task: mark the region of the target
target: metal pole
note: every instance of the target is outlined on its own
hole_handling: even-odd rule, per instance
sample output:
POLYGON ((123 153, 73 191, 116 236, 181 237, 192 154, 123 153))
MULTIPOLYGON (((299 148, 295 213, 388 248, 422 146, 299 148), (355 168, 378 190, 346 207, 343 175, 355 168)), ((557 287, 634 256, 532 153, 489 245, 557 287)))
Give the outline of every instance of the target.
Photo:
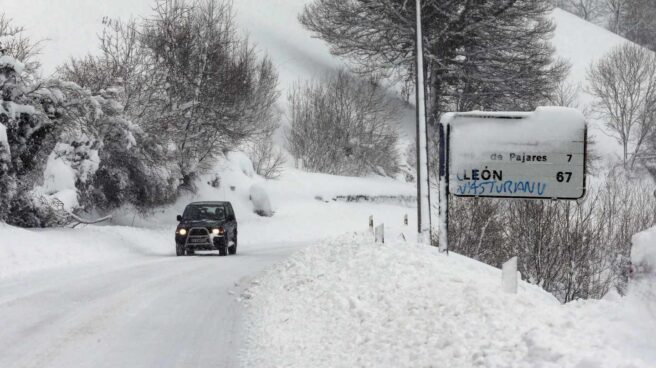
POLYGON ((441 252, 445 252, 448 254, 449 249, 448 238, 449 206, 449 194, 448 190, 449 182, 449 159, 448 159, 450 136, 450 126, 440 123, 438 127, 439 129, 439 216, 438 220, 439 224, 439 247, 441 252))
POLYGON ((422 24, 421 26, 421 0, 416 0, 416 87, 417 121, 416 133, 417 155, 417 177, 418 225, 418 243, 423 244, 430 244, 431 240, 430 208, 428 167, 427 154, 426 118, 424 80, 422 24))

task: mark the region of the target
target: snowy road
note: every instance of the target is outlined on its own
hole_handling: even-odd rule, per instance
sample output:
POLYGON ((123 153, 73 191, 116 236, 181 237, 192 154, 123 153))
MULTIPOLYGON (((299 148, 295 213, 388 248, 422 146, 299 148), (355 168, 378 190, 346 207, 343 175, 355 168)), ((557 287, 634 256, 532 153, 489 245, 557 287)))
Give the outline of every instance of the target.
POLYGON ((0 281, 0 367, 235 367, 240 347, 239 334, 240 304, 236 299, 240 291, 240 284, 266 267, 288 255, 302 244, 277 246, 273 245, 244 247, 237 256, 225 257, 210 255, 191 257, 142 257, 115 262, 46 271, 28 276, 0 281))

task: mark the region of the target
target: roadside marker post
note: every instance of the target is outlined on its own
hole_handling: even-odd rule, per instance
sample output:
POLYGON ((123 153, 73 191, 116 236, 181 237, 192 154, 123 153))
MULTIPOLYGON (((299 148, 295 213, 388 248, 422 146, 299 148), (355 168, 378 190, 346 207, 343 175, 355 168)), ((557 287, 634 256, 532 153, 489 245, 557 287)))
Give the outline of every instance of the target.
POLYGON ((517 267, 518 269, 517 257, 513 257, 502 265, 502 290, 507 293, 511 293, 516 294, 518 290, 518 278, 517 267))
POLYGON ((384 243, 384 224, 381 224, 375 228, 375 242, 384 243))

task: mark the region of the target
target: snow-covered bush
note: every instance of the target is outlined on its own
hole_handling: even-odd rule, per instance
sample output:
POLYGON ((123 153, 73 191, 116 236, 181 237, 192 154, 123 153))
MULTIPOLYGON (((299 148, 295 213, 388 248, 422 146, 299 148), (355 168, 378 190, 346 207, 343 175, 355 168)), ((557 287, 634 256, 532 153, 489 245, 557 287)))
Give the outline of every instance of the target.
POLYGON ((0 200, 0 219, 14 225, 33 227, 61 225, 70 221, 72 212, 88 209, 111 209, 125 203, 146 207, 163 203, 177 195, 177 178, 171 178, 171 165, 165 154, 152 154, 162 150, 161 144, 150 141, 140 128, 125 118, 122 113, 124 100, 121 88, 108 89, 96 95, 74 83, 51 80, 32 84, 17 74, 22 64, 3 55, 0 71, 0 121, 2 128, 0 143, 0 188, 3 194, 0 200))
POLYGON ((637 279, 651 279, 652 281, 656 281, 656 227, 649 230, 635 235, 632 242, 633 246, 631 250, 632 278, 637 279))
POLYGON ((636 234, 633 238, 633 246, 631 252, 631 280, 628 293, 631 297, 639 299, 642 305, 646 307, 652 318, 656 318, 656 227, 649 230, 636 234))
MULTIPOLYGON (((10 174, 11 162, 10 146, 9 145, 6 133, 6 127, 0 122, 0 192, 4 194, 0 198, 0 220, 4 219, 8 212, 10 200, 15 196, 16 186, 15 177, 10 174)), ((4 115, 0 115, 0 121, 3 120, 4 115)))
POLYGON ((298 84, 291 91, 288 98, 290 106, 291 126, 287 136, 290 153, 297 159, 302 159, 304 168, 310 171, 341 175, 361 176, 373 173, 392 176, 396 175, 399 171, 398 134, 393 125, 394 114, 393 107, 384 90, 376 81, 360 81, 343 70, 323 80, 298 84))
POLYGON ((271 136, 263 139, 255 142, 249 145, 247 149, 249 157, 253 164, 253 168, 257 174, 267 179, 275 179, 279 177, 283 171, 283 167, 286 162, 285 156, 279 148, 275 147, 271 136))
POLYGON ((225 151, 233 150, 243 143, 257 136, 269 134, 273 127, 274 105, 277 99, 277 74, 270 60, 258 57, 254 48, 235 31, 231 2, 220 0, 209 1, 171 2, 157 9, 152 16, 146 19, 140 29, 141 49, 149 55, 148 61, 154 65, 153 78, 163 83, 154 87, 161 102, 158 111, 147 119, 149 128, 157 131, 174 146, 173 155, 184 185, 190 186, 192 181, 212 168, 225 151))
MULTIPOLYGON (((277 113, 274 107, 277 97, 277 74, 270 60, 260 57, 247 39, 236 32, 230 2, 221 0, 173 2, 156 10, 141 21, 108 20, 101 39, 101 55, 71 61, 59 69, 61 77, 79 84, 96 95, 120 85, 123 92, 121 117, 136 125, 148 141, 157 146, 151 148, 139 144, 139 149, 146 150, 157 159, 138 159, 141 164, 148 167, 146 175, 138 179, 152 185, 152 175, 159 177, 156 181, 163 184, 173 178, 181 188, 194 190, 196 180, 203 174, 208 172, 225 153, 242 145, 270 135, 277 127, 277 113)), ((123 170, 116 168, 122 176, 128 175, 137 176, 142 167, 137 167, 123 170)))
POLYGON ((630 180, 619 172, 612 172, 603 178, 604 186, 588 188, 587 197, 582 202, 530 201, 506 201, 490 199, 452 199, 450 213, 450 247, 454 251, 497 267, 513 256, 519 256, 519 271, 529 281, 542 287, 564 302, 579 299, 600 298, 613 288, 626 293, 631 236, 656 224, 656 199, 653 195, 654 186, 644 181, 630 180))
POLYGON ((54 142, 50 133, 57 128, 57 111, 51 111, 46 101, 37 94, 26 92, 32 90, 28 78, 23 77, 24 65, 13 57, 5 54, 0 46, 0 123, 1 127, 0 151, 0 221, 25 226, 43 226, 35 212, 29 192, 39 178, 40 170, 46 161, 54 142))
MULTIPOLYGON (((234 30, 232 7, 226 1, 213 0, 204 2, 180 2, 157 8, 151 16, 141 21, 124 22, 115 20, 104 22, 106 29, 101 36, 100 55, 72 61, 59 68, 57 78, 39 81, 33 45, 4 16, 0 18, 0 64, 0 220, 19 226, 41 226, 62 225, 74 212, 89 210, 110 211, 127 203, 145 211, 173 201, 182 187, 194 188, 194 181, 227 152, 245 143, 271 136, 276 127, 277 74, 271 62, 258 56, 247 40, 234 30), (189 42, 177 42, 182 37, 189 42)), ((249 159, 249 175, 255 175, 249 159)))
POLYGON ((274 213, 269 196, 265 189, 262 185, 258 184, 253 184, 250 188, 249 192, 250 194, 250 199, 253 205, 254 212, 260 216, 267 217, 271 217, 274 213))

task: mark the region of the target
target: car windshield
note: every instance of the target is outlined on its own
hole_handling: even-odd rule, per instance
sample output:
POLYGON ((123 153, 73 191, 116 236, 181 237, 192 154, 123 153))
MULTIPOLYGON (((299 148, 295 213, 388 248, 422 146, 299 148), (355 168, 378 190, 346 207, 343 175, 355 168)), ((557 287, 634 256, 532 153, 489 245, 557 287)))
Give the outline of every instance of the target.
POLYGON ((223 205, 189 205, 185 210, 183 216, 184 220, 221 220, 225 219, 226 215, 225 208, 223 205))

